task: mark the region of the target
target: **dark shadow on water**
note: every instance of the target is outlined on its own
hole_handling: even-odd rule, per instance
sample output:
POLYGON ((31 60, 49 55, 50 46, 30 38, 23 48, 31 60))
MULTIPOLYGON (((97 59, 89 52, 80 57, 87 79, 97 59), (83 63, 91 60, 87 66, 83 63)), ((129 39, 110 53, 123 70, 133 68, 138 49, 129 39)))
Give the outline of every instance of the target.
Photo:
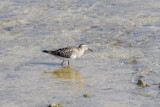
POLYGON ((55 63, 41 62, 29 62, 25 63, 22 63, 19 65, 15 67, 15 71, 20 71, 21 69, 22 68, 24 67, 22 66, 26 66, 39 65, 43 65, 54 66, 58 66, 56 65, 60 66, 60 63, 55 63))
POLYGON ((54 63, 42 62, 32 62, 29 64, 32 64, 43 65, 47 65, 52 66, 60 65, 60 63, 54 63))
POLYGON ((66 79, 73 80, 82 80, 82 75, 79 73, 81 72, 79 72, 75 69, 69 66, 62 67, 62 66, 58 69, 56 69, 51 72, 44 72, 46 73, 50 73, 58 78, 66 79))

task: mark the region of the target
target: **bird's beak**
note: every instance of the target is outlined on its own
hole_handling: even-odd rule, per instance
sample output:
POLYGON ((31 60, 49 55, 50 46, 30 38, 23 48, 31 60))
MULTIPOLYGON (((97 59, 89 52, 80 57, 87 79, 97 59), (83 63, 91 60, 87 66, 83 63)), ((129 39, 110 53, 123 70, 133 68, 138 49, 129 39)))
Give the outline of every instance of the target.
POLYGON ((93 49, 92 51, 89 47, 88 50, 93 52, 93 49))

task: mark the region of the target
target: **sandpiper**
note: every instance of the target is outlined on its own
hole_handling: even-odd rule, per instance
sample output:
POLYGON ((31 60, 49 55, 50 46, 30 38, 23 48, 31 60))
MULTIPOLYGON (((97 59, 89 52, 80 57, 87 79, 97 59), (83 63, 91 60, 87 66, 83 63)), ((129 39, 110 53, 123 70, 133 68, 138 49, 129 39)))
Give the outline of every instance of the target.
POLYGON ((88 47, 86 44, 83 43, 78 46, 80 47, 74 47, 76 46, 62 48, 55 50, 43 50, 42 52, 51 54, 52 55, 53 55, 58 58, 64 61, 61 63, 62 67, 64 62, 65 61, 68 61, 68 65, 69 65, 69 61, 72 59, 75 59, 81 57, 83 55, 84 51, 89 50, 93 52, 94 51, 89 48, 88 47))

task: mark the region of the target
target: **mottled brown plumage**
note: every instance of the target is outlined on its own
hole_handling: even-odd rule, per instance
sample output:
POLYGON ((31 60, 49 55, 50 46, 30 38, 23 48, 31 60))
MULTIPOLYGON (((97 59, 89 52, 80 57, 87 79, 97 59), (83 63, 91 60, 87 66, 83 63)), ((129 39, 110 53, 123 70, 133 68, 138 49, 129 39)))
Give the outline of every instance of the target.
POLYGON ((93 52, 92 50, 88 48, 88 46, 82 43, 82 44, 79 45, 79 47, 73 47, 75 46, 62 48, 55 50, 51 51, 53 50, 45 50, 42 52, 47 53, 48 53, 57 57, 60 59, 64 60, 63 61, 61 64, 62 65, 64 61, 67 61, 68 61, 68 65, 69 65, 69 60, 72 59, 76 59, 76 58, 81 56, 84 52, 85 50, 89 50, 93 52))
POLYGON ((71 58, 70 57, 74 51, 73 49, 78 47, 65 47, 67 48, 62 48, 51 52, 53 53, 51 54, 55 55, 67 58, 71 58))

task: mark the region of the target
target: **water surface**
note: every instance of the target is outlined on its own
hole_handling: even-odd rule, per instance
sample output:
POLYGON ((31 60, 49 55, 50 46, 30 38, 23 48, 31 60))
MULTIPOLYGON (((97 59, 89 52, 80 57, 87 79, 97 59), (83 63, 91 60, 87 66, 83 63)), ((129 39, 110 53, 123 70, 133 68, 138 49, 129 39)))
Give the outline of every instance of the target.
POLYGON ((3 1, 1 0, 0 7, 0 87, 0 107, 22 107, 44 107, 50 103, 58 103, 65 107, 147 107, 159 107, 160 89, 158 88, 160 83, 160 59, 160 15, 159 0, 93 0, 44 0, 9 0, 3 1), (71 62, 71 72, 66 74, 61 73, 56 75, 45 72, 63 71, 60 65, 61 61, 52 56, 40 52, 45 49, 55 49, 68 46, 77 46, 81 43, 85 43, 88 44, 90 48, 94 50, 94 54, 88 51, 81 58, 71 62), (136 85, 137 79, 143 79, 150 87, 140 88, 136 85), (82 97, 84 93, 91 93, 91 97, 86 98, 82 97))

